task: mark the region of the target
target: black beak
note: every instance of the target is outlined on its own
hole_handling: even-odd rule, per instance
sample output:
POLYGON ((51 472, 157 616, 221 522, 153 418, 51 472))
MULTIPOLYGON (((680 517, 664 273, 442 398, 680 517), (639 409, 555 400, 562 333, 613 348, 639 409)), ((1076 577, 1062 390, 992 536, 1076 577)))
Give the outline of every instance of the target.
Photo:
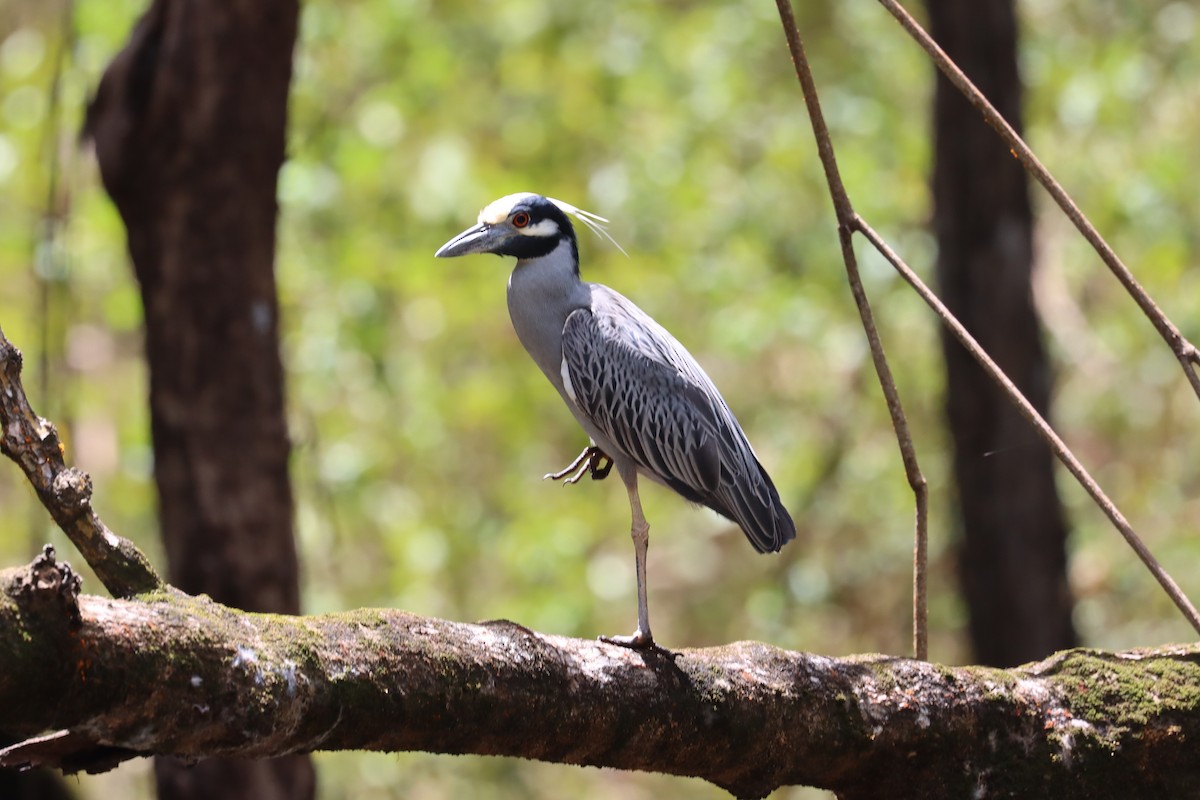
POLYGON ((494 252, 497 245, 507 237, 502 230, 486 223, 480 223, 462 232, 440 247, 434 255, 439 258, 446 258, 478 253, 487 253, 494 252))

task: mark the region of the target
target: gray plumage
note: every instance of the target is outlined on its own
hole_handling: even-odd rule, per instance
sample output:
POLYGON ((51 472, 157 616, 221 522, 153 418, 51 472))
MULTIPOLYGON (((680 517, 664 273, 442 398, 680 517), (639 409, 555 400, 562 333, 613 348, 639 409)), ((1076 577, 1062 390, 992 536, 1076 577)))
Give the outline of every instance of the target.
MULTIPOLYGON (((578 265, 578 246, 568 213, 602 234, 601 219, 564 203, 531 193, 503 197, 480 212, 479 223, 444 245, 436 255, 445 257, 485 251, 519 258, 508 284, 508 305, 514 328, 524 347, 560 394, 593 443, 616 467, 630 495, 639 593, 639 630, 631 637, 613 637, 608 640, 637 647, 652 644, 645 598, 645 550, 648 531, 637 494, 636 478, 639 474, 669 487, 691 502, 700 503, 737 522, 758 552, 775 552, 795 536, 795 526, 727 404, 698 363, 673 336, 629 300, 606 286, 581 281, 578 265)), ((585 460, 596 478, 594 449, 587 450, 567 470, 548 477, 562 478, 585 460)))
POLYGON ((591 284, 591 306, 570 312, 563 330, 563 352, 578 406, 611 444, 638 464, 640 473, 670 487, 690 501, 701 503, 738 523, 757 552, 775 552, 794 536, 794 527, 770 479, 753 452, 741 428, 715 386, 692 356, 662 327, 622 295, 604 286, 591 284))

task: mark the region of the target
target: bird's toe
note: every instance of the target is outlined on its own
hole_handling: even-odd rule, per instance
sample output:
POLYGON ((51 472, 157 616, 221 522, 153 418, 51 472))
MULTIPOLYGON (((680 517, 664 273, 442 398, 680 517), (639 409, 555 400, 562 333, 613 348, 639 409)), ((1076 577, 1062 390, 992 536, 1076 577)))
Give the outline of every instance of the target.
POLYGON ((599 640, 606 643, 628 648, 641 650, 655 647, 655 643, 652 635, 648 630, 644 632, 639 628, 632 635, 600 636, 599 640))

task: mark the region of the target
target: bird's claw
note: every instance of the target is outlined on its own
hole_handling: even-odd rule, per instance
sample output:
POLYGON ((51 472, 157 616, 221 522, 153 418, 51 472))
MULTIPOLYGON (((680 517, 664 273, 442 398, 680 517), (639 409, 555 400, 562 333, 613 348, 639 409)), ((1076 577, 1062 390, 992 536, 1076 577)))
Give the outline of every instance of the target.
POLYGON ((586 471, 593 480, 601 480, 607 477, 613 466, 613 460, 597 446, 591 445, 583 450, 579 456, 561 471, 544 475, 543 479, 558 480, 563 480, 563 485, 569 485, 574 484, 581 480, 586 471), (601 467, 601 461, 606 462, 601 467))
POLYGON ((640 627, 632 635, 624 636, 619 635, 615 636, 601 636, 597 638, 601 641, 610 644, 632 649, 643 650, 652 648, 656 646, 652 635, 649 630, 643 632, 640 627))

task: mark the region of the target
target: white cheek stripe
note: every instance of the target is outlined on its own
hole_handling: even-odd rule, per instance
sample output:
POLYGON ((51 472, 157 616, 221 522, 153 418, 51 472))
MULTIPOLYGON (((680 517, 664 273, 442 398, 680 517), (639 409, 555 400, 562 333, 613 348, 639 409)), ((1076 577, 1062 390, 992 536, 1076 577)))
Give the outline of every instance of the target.
POLYGON ((557 223, 550 219, 543 219, 535 224, 524 228, 517 229, 522 235, 541 237, 551 237, 559 234, 559 227, 557 223))
POLYGON ((565 390, 572 402, 577 404, 577 398, 571 380, 567 361, 565 357, 562 360, 560 370, 565 390))

